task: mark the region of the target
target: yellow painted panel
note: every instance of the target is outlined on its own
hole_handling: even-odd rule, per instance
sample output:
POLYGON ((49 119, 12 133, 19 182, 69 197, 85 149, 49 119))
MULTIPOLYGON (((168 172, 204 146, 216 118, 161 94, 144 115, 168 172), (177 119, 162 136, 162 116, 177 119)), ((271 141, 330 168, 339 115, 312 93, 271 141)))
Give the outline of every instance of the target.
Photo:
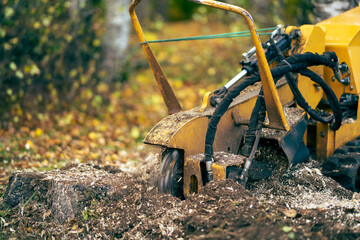
MULTIPOLYGON (((352 90, 349 89, 349 92, 352 92, 357 94, 358 96, 360 93, 360 28, 359 30, 351 41, 348 48, 350 60, 350 65, 349 65, 351 73, 350 77, 352 84, 353 82, 354 89, 352 90)), ((359 17, 360 19, 360 14, 359 17)))
MULTIPOLYGON (((300 43, 302 46, 301 53, 309 52, 322 54, 325 50, 325 34, 324 29, 318 26, 310 25, 305 25, 300 28, 302 35, 302 42, 300 43)), ((323 96, 323 90, 315 85, 313 81, 306 77, 299 75, 298 80, 298 86, 300 91, 306 100, 312 108, 316 107, 323 96)), ((310 68, 312 70, 320 76, 323 77, 324 73, 324 66, 315 66, 310 68)))
POLYGON ((349 67, 351 72, 350 79, 351 82, 350 85, 346 86, 342 84, 337 81, 332 81, 333 71, 330 69, 326 68, 324 77, 325 81, 329 84, 339 98, 343 93, 360 94, 360 71, 359 67, 360 55, 360 26, 354 25, 353 26, 349 25, 334 24, 332 25, 328 24, 324 24, 327 30, 326 36, 326 40, 325 51, 333 51, 337 54, 340 63, 345 62, 349 67))

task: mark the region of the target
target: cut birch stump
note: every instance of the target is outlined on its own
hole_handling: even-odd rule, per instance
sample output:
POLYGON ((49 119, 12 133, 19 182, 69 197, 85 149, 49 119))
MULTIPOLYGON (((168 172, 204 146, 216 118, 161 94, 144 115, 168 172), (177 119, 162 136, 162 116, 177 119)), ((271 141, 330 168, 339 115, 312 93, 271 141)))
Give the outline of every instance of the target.
POLYGON ((4 201, 8 206, 13 207, 26 204, 30 201, 40 202, 47 205, 48 209, 51 210, 51 214, 56 223, 61 224, 80 215, 87 206, 90 206, 92 200, 116 200, 128 195, 131 190, 134 185, 139 185, 136 181, 130 182, 133 186, 128 186, 130 178, 128 174, 116 169, 109 167, 102 168, 94 166, 79 164, 72 164, 65 167, 64 169, 44 172, 34 171, 21 171, 13 173, 9 179, 9 183, 4 196, 4 201), (126 184, 123 179, 126 179, 126 184))

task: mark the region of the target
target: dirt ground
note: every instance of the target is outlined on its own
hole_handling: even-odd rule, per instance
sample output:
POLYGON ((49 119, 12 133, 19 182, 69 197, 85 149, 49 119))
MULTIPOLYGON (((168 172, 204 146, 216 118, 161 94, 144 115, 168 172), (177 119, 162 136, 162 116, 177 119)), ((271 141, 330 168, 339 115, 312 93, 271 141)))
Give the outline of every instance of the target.
POLYGON ((112 168, 87 165, 70 165, 60 173, 80 179, 101 179, 96 184, 107 184, 115 186, 114 191, 108 191, 102 196, 94 196, 80 213, 60 224, 56 220, 47 200, 41 194, 11 209, 1 201, 0 239, 164 239, 360 239, 360 195, 344 189, 333 180, 322 175, 319 163, 311 160, 295 167, 283 174, 274 176, 270 179, 258 181, 245 188, 233 180, 215 181, 208 184, 198 194, 192 195, 183 201, 169 195, 160 194, 153 185, 153 174, 158 165, 157 155, 150 154, 135 171, 127 169, 121 171, 112 168))

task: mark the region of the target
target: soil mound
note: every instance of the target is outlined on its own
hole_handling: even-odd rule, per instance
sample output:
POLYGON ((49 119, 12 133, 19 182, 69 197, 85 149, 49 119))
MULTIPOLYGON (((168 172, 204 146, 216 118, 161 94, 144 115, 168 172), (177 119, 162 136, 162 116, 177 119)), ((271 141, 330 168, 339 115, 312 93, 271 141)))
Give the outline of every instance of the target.
POLYGON ((135 172, 125 172, 115 168, 86 165, 69 165, 65 169, 47 172, 17 172, 12 175, 1 206, 1 238, 31 239, 73 239, 77 238, 92 239, 341 239, 355 239, 360 237, 360 199, 359 194, 345 190, 333 180, 322 175, 319 169, 320 164, 314 161, 299 165, 283 174, 254 183, 247 189, 233 180, 215 181, 208 184, 197 194, 192 195, 183 201, 172 196, 159 193, 152 183, 154 172, 158 163, 155 157, 151 156, 135 172))

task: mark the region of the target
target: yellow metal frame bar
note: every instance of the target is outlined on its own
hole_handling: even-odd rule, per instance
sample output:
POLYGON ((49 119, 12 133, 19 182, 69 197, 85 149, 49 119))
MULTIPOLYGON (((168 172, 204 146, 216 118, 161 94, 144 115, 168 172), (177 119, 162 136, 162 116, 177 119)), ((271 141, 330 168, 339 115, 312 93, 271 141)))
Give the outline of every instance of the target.
POLYGON ((253 42, 256 49, 256 54, 258 62, 259 71, 261 79, 265 100, 268 115, 271 127, 289 131, 290 129, 285 117, 280 100, 276 90, 275 86, 265 54, 261 44, 261 41, 258 34, 253 20, 251 15, 244 9, 240 7, 233 5, 211 0, 189 0, 199 4, 221 9, 239 14, 245 18, 247 24, 250 31, 253 42))
MULTIPOLYGON (((182 111, 180 104, 173 91, 162 69, 148 43, 144 43, 146 44, 142 44, 143 49, 147 58, 149 64, 152 70, 163 98, 168 110, 168 113, 171 114, 182 111)), ((140 3, 141 0, 133 0, 129 8, 130 18, 131 16, 132 21, 140 42, 146 42, 145 37, 142 29, 136 14, 135 11, 136 6, 140 3)))
MULTIPOLYGON (((211 0, 190 0, 193 2, 204 5, 225 10, 239 14, 244 17, 250 31, 256 50, 256 54, 258 61, 259 72, 260 74, 270 125, 273 128, 289 131, 290 129, 285 117, 280 100, 276 90, 275 86, 265 54, 261 44, 261 41, 255 27, 254 21, 249 13, 243 8, 229 4, 224 3, 211 0)), ((147 43, 144 43, 142 46, 150 66, 153 72, 166 105, 170 114, 181 111, 181 107, 158 62, 150 47, 147 43)), ((137 34, 141 42, 146 42, 144 34, 135 12, 135 8, 139 4, 141 0, 133 0, 130 6, 129 10, 132 21, 137 34)))

